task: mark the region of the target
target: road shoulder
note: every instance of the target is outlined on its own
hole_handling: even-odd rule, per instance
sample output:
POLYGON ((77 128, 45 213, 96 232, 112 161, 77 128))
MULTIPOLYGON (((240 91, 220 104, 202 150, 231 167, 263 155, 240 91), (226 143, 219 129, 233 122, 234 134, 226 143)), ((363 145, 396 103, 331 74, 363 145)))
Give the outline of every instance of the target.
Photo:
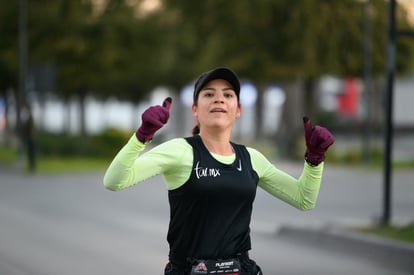
POLYGON ((284 238, 315 246, 326 249, 333 249, 340 252, 349 253, 374 261, 380 264, 393 267, 399 270, 414 273, 414 244, 410 244, 403 242, 373 235, 358 232, 352 229, 341 226, 333 226, 333 225, 317 228, 311 227, 284 225, 278 231, 278 237, 284 238))

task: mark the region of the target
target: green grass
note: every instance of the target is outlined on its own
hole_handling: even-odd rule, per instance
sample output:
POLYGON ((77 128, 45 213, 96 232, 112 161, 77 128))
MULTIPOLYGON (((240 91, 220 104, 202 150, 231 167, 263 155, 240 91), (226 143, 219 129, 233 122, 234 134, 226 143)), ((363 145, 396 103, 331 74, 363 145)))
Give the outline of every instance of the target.
POLYGON ((78 158, 74 157, 70 158, 52 157, 42 157, 37 160, 36 171, 38 173, 44 174, 59 173, 73 173, 94 172, 103 171, 110 165, 110 160, 105 159, 85 158, 78 158))
POLYGON ((13 148, 0 146, 0 163, 10 163, 14 162, 17 158, 17 151, 13 148))
POLYGON ((358 228, 357 230, 364 233, 373 234, 388 238, 395 239, 406 242, 414 243, 414 223, 411 224, 403 226, 391 226, 393 225, 388 226, 380 227, 358 228))
MULTIPOLYGON (((103 158, 70 157, 64 157, 58 156, 54 157, 48 156, 41 156, 36 159, 36 173, 44 174, 59 173, 75 173, 79 172, 81 173, 103 171, 110 165, 111 159, 103 158)), ((25 156, 20 156, 16 149, 11 147, 6 147, 0 146, 0 164, 12 165, 16 163, 23 162, 22 167, 24 171, 28 170, 27 164, 25 162, 25 156)))

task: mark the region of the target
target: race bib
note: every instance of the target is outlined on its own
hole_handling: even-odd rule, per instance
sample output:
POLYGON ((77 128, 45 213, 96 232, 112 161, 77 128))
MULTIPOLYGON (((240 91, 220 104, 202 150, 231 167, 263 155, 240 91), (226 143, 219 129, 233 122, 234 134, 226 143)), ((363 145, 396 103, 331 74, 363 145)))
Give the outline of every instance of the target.
POLYGON ((191 275, 209 274, 224 275, 240 275, 241 270, 240 265, 240 261, 237 259, 228 259, 224 260, 197 260, 193 263, 191 271, 191 275))

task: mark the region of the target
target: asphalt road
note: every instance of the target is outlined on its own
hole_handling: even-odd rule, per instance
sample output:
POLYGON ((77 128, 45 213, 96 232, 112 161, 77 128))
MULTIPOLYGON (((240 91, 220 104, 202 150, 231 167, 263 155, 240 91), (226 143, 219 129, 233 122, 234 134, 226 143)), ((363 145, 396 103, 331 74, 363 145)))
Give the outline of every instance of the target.
MULTIPOLYGON (((102 182, 103 174, 27 175, 17 173, 0 168, 0 275, 109 274, 135 274, 152 275, 163 274, 163 267, 167 259, 168 248, 166 238, 169 214, 166 191, 161 178, 157 177, 124 191, 114 192, 104 189, 102 182)), ((253 248, 251 255, 262 267, 266 275, 293 274, 349 274, 404 275, 405 273, 394 270, 385 263, 380 263, 337 250, 326 249, 283 238, 276 234, 281 225, 290 225, 316 227, 329 224, 354 225, 368 224, 382 213, 382 173, 378 171, 346 168, 326 165, 317 208, 309 212, 300 212, 258 189, 252 221, 252 238, 253 248)), ((414 219, 414 181, 414 171, 393 172, 393 218, 395 223, 404 222, 414 219)), ((279 167, 297 177, 301 170, 301 164, 281 163, 279 167)))

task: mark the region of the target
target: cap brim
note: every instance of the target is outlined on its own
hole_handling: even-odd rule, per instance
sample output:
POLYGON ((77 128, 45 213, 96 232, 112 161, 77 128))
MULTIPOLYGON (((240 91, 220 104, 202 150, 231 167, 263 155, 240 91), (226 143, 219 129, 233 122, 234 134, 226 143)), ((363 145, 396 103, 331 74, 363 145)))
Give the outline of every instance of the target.
POLYGON ((231 84, 237 95, 238 96, 239 96, 240 90, 240 84, 239 80, 237 76, 231 69, 224 67, 221 67, 214 69, 201 75, 195 84, 194 95, 194 101, 195 101, 201 89, 210 81, 217 79, 223 79, 227 81, 231 84))

